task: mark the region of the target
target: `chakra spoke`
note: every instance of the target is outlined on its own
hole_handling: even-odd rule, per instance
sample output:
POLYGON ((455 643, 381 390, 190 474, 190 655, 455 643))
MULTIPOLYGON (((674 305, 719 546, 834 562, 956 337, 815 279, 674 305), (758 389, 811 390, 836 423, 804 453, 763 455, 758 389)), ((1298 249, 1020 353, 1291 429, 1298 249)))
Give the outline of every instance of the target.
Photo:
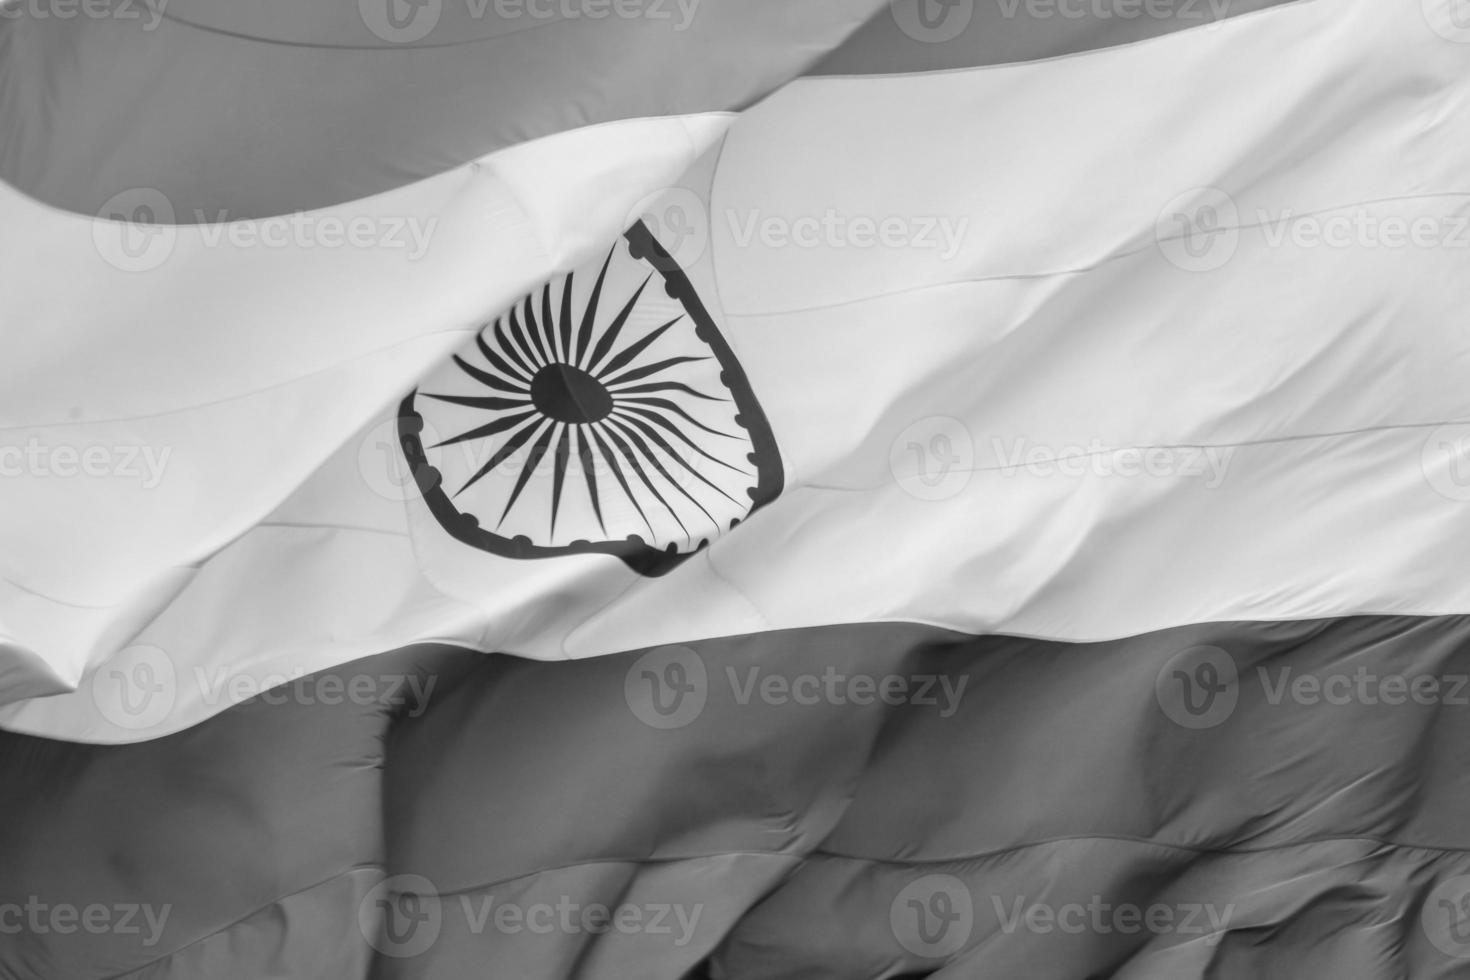
POLYGON ((550 350, 553 361, 560 363, 565 363, 566 357, 563 353, 557 350, 556 333, 556 322, 553 316, 550 294, 551 285, 549 281, 543 288, 542 295, 542 305, 541 328, 550 350))
POLYGON ((456 492, 456 496, 463 493, 506 460, 530 439, 544 422, 533 415, 526 418, 534 419, 531 423, 516 433, 467 481, 456 492))
POLYGON ((687 356, 683 357, 672 357, 667 360, 633 370, 603 383, 609 385, 620 384, 625 381, 640 381, 645 378, 681 364, 687 364, 693 361, 708 361, 709 357, 698 357, 687 356))
MULTIPOLYGON (((663 478, 699 509, 712 524, 717 524, 714 517, 669 473, 659 461, 653 451, 627 421, 615 418, 609 420, 615 425, 635 443, 643 454, 663 478)), ((684 466, 694 472, 685 462, 684 466)), ((696 472, 694 475, 703 480, 696 472)), ((681 521, 680 527, 684 527, 681 521)))
POLYGON ((675 403, 669 400, 660 398, 650 398, 635 397, 616 400, 617 403, 634 410, 642 411, 648 414, 655 414, 650 409, 660 408, 678 415, 699 429, 724 438, 739 438, 732 434, 711 428, 699 422, 689 415, 675 403), (646 408, 639 409, 634 406, 649 406, 646 408))
MULTIPOLYGON (((733 503, 739 503, 734 498, 704 476, 693 466, 679 454, 653 429, 640 419, 625 416, 617 421, 624 426, 635 426, 645 434, 671 457, 698 479, 733 503)), ((717 463, 728 466, 694 446, 696 451, 717 463)))
POLYGON ((550 365, 556 361, 554 354, 546 349, 542 339, 542 330, 536 319, 533 294, 526 297, 523 303, 525 328, 542 359, 543 365, 550 365))
MULTIPOLYGON (((519 373, 523 375, 527 385, 537 372, 507 340, 503 321, 497 319, 494 334, 499 347, 519 369, 519 373)), ((483 356, 505 374, 514 376, 516 372, 511 371, 505 361, 496 354, 485 342, 481 336, 477 336, 477 342, 483 356)))
POLYGON ((569 363, 575 363, 575 359, 572 349, 572 322, 573 274, 569 272, 565 278, 561 301, 560 330, 561 344, 565 360, 569 363))
POLYGON ((532 375, 541 368, 545 366, 545 362, 537 356, 528 338, 528 332, 521 322, 516 309, 512 308, 508 315, 511 334, 525 355, 526 361, 532 365, 532 375))
POLYGON ((577 350, 575 364, 580 366, 591 342, 596 316, 599 310, 601 294, 610 263, 616 250, 615 246, 609 251, 596 281, 583 316, 577 339, 577 350))
POLYGON ((593 372, 601 360, 611 350, 652 276, 651 272, 640 285, 604 332, 592 354, 586 368, 587 372, 593 372))
POLYGON ((520 393, 528 392, 529 388, 520 388, 508 387, 509 382, 505 382, 483 370, 470 364, 458 355, 453 355, 452 360, 463 372, 481 383, 498 390, 520 393))
POLYGON ((705 394, 700 392, 686 384, 678 382, 655 382, 624 388, 611 392, 615 400, 621 400, 628 395, 666 391, 679 391, 696 398, 704 400, 727 402, 731 399, 705 394))
POLYGON ((497 526, 501 526, 524 489, 544 454, 556 429, 558 424, 547 421, 544 425, 544 432, 532 447, 498 522, 497 526))
POLYGON ((603 457, 608 463, 610 468, 619 484, 648 529, 651 542, 656 536, 651 523, 637 499, 617 462, 615 454, 608 449, 599 432, 600 426, 593 426, 588 429, 592 435, 603 457))
POLYGON ((668 330, 683 318, 683 313, 652 331, 642 339, 627 348, 606 364, 596 376, 601 379, 619 370, 638 356, 668 330))
POLYGON ((443 441, 430 448, 441 448, 491 436, 510 430, 521 423, 538 415, 533 409, 520 415, 496 420, 443 441))
POLYGON ((465 407, 484 409, 494 411, 505 411, 526 408, 532 406, 528 398, 512 399, 493 397, 449 395, 425 393, 424 397, 465 407))
POLYGON ((671 422, 657 413, 646 409, 639 409, 635 407, 624 407, 616 410, 615 414, 629 421, 643 421, 628 412, 639 412, 647 416, 691 447, 695 452, 715 463, 743 476, 751 476, 749 472, 722 460, 701 448, 671 422))
POLYGON ((605 536, 607 531, 601 509, 597 486, 594 461, 589 440, 589 429, 579 429, 577 431, 578 452, 585 478, 589 497, 600 528, 605 536))
MULTIPOLYGON (((687 537, 689 531, 667 500, 657 491, 642 466, 633 466, 634 471, 652 494, 664 507, 687 537)), ((621 440, 612 424, 608 424, 603 427, 610 441, 614 442, 632 464, 633 451, 621 440)), ((649 459, 656 465, 656 461, 649 459)))
POLYGON ((558 513, 569 460, 571 426, 563 425, 560 439, 554 452, 554 461, 553 488, 549 534, 554 537, 558 513))

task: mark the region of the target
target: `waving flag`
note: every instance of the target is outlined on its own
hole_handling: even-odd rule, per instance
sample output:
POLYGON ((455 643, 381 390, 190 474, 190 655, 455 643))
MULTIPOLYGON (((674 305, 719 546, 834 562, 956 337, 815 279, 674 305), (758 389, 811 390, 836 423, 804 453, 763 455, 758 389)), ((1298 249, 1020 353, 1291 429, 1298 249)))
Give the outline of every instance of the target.
MULTIPOLYGON (((22 19, 1 33, 7 406, 19 478, 7 482, 1 771, 18 804, 0 809, 0 976, 1454 976, 1470 961, 1465 761, 1470 41, 1452 0, 1170 6, 1166 16, 1078 16, 1065 4, 810 4, 801 11, 706 2, 684 29, 561 15, 554 25, 490 24, 452 4, 348 12, 162 10, 163 27, 204 47, 155 64, 133 46, 158 43, 91 22, 80 29, 22 19), (281 71, 219 67, 274 98, 302 149, 331 121, 329 72, 377 66, 383 118, 352 131, 341 167, 299 152, 264 163, 222 153, 222 171, 177 166, 155 138, 105 137, 116 152, 44 165, 103 132, 85 121, 96 77, 219 83, 208 56, 238 64, 260 44, 281 71), (19 40, 110 56, 30 62, 19 40), (535 73, 523 100, 491 80, 535 73), (137 477, 122 474, 121 449, 137 446, 137 477)), ((141 134, 191 103, 183 90, 135 103, 141 134)))

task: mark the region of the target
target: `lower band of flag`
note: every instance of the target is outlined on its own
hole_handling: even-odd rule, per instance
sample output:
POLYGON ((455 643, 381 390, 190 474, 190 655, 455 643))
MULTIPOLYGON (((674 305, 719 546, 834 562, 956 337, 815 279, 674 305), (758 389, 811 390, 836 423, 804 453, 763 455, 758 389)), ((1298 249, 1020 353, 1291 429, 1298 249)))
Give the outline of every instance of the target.
POLYGON ((1050 642, 891 623, 769 632, 555 664, 424 647, 357 662, 262 693, 185 731, 136 745, 96 746, 0 734, 0 928, 31 914, 39 924, 0 947, 0 975, 190 977, 204 955, 233 975, 354 976, 368 960, 375 978, 459 978, 469 968, 533 977, 681 976, 696 967, 723 978, 952 976, 1043 965, 1049 977, 1257 977, 1265 962, 1300 975, 1450 976, 1470 962, 1462 905, 1469 892, 1470 617, 1206 623, 1101 643, 1050 642), (356 923, 337 947, 295 945, 299 915, 356 923), (61 933, 71 908, 98 928, 61 933), (102 927, 132 908, 139 931, 102 927))

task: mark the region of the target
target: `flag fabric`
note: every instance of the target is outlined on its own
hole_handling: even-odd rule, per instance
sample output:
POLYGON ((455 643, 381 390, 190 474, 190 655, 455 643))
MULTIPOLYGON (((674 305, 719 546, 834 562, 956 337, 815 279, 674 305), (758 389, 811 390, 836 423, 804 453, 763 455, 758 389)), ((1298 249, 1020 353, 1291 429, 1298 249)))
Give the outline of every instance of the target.
POLYGON ((1454 0, 1326 0, 1123 17, 1065 6, 916 2, 739 8, 717 10, 675 42, 645 21, 601 31, 571 17, 529 30, 429 3, 430 27, 391 5, 389 22, 199 3, 163 11, 179 60, 148 67, 115 24, 0 29, 4 232, 8 440, 0 692, 0 977, 344 977, 1457 976, 1470 964, 1465 744, 1470 588, 1458 573, 1470 533, 1466 141, 1470 40, 1454 0), (243 74, 287 112, 280 160, 197 172, 162 152, 184 92, 84 109, 95 78, 213 79, 210 61, 249 57, 270 48, 243 74), (332 110, 280 94, 349 62, 417 73, 378 123, 352 130, 341 167, 305 153, 332 110), (490 86, 496 72, 540 78, 531 95, 424 107, 443 85, 490 86), (87 118, 139 112, 148 123, 116 141, 87 118), (102 167, 46 162, 102 136, 102 167), (106 51, 81 70, 30 51, 106 51), (469 41, 512 53, 482 63, 469 41))
POLYGON ((105 214, 114 195, 130 188, 156 189, 168 203, 174 216, 153 215, 159 223, 203 224, 308 212, 390 191, 540 136, 623 119, 741 108, 800 71, 868 19, 882 0, 837 0, 799 6, 770 0, 617 0, 572 3, 567 0, 367 0, 305 5, 274 1, 244 7, 219 0, 91 0, 86 16, 34 14, 23 4, 6 19, 1 108, 8 136, 0 151, 0 177, 40 201, 89 216, 105 214))

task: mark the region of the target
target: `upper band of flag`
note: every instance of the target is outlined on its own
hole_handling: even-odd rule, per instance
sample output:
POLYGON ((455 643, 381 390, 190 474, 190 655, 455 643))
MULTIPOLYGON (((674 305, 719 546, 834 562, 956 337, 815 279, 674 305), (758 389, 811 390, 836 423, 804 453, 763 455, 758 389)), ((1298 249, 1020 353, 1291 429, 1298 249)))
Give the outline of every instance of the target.
POLYGON ((843 44, 810 70, 811 75, 869 75, 939 71, 1048 59, 1132 43, 1168 33, 1211 27, 1226 19, 1275 6, 1290 0, 1009 0, 891 0, 889 16, 875 16, 843 44))
POLYGON ((743 108, 800 72, 880 9, 882 0, 795 4, 779 0, 698 0, 686 21, 676 0, 635 3, 637 16, 563 18, 553 2, 541 18, 542 1, 345 0, 308 4, 142 3, 112 0, 94 5, 107 15, 60 19, 7 13, 0 25, 0 178, 41 201, 89 216, 103 214, 117 195, 142 187, 159 192, 169 205, 151 216, 156 223, 203 224, 316 210, 375 195, 439 174, 523 141, 612 120, 743 108))
POLYGON ((941 24, 918 9, 933 0, 843 0, 835 4, 793 4, 762 0, 363 0, 359 2, 234 4, 203 0, 152 3, 112 0, 95 6, 107 15, 75 19, 0 19, 0 131, 27 135, 0 142, 0 178, 48 204, 90 215, 102 213, 119 192, 155 188, 171 203, 160 223, 199 224, 320 209, 429 177, 509 145, 575 127, 626 117, 743 108, 797 74, 871 74, 924 71, 1048 58, 1209 25, 1281 0, 1216 0, 1170 4, 1146 16, 1108 16, 1068 0, 939 3, 941 24), (126 118, 126 128, 98 124, 126 118))

